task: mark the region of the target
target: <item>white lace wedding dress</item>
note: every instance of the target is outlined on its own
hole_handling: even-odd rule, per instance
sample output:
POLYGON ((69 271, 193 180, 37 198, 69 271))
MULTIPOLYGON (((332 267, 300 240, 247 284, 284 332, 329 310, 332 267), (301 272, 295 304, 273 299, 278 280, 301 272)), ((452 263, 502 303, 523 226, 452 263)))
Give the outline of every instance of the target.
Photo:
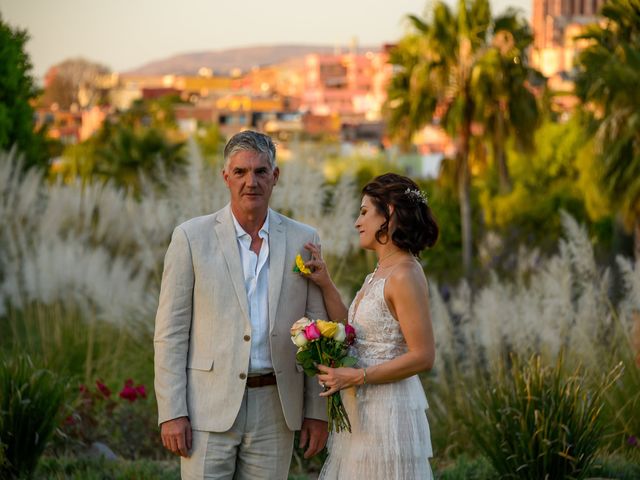
MULTIPOLYGON (((429 427, 426 416, 427 402, 421 382, 416 375, 400 381, 386 384, 364 385, 342 390, 342 398, 351 423, 352 432, 331 433, 328 444, 329 455, 318 478, 324 480, 413 480, 433 478, 428 459, 432 456, 432 451, 429 427)), ((359 367, 369 367, 392 359, 406 352, 407 347, 398 322, 392 317, 384 298, 385 278, 380 278, 373 281, 363 296, 357 295, 349 310, 349 322, 355 327, 357 336, 352 354, 357 357, 359 367)))

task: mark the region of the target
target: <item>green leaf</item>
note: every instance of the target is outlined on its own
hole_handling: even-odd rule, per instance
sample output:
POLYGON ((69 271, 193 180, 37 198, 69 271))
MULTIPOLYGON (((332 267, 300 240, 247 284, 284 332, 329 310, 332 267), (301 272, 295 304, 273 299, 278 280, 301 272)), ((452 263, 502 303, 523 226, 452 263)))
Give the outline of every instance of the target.
POLYGON ((316 375, 317 373, 317 369, 316 371, 315 367, 311 367, 313 368, 304 368, 304 371, 307 376, 312 377, 316 375))
POLYGON ((350 356, 346 356, 340 362, 342 367, 354 367, 357 363, 357 358, 350 356))

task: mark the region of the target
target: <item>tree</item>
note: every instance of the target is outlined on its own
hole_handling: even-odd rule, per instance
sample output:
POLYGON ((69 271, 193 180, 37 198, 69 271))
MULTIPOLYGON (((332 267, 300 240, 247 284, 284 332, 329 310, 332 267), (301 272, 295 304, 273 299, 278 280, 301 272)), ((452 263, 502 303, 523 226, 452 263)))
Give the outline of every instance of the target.
MULTIPOLYGON (((470 277, 472 262, 472 222, 470 194, 470 174, 469 161, 472 149, 473 124, 491 118, 499 118, 494 115, 482 115, 481 91, 474 91, 474 82, 480 77, 485 66, 481 60, 489 54, 491 33, 497 29, 520 28, 520 23, 515 21, 496 23, 492 19, 488 0, 459 0, 458 8, 455 13, 442 1, 436 1, 426 20, 413 16, 408 16, 414 31, 404 37, 390 55, 390 61, 397 69, 390 83, 386 108, 390 133, 404 144, 409 143, 413 134, 429 122, 439 122, 455 141, 457 147, 456 162, 457 188, 460 209, 462 236, 463 263, 466 276, 470 277)), ((505 123, 506 105, 498 95, 485 100, 484 104, 498 105, 505 123)), ((510 93, 511 84, 500 87, 501 93, 510 93)), ((514 39, 519 36, 511 32, 514 39)), ((516 120, 509 118, 510 123, 516 120)))
POLYGON ((25 158, 25 168, 35 165, 45 167, 48 161, 47 142, 44 137, 43 131, 34 132, 34 112, 30 103, 39 93, 35 85, 31 72, 32 66, 29 58, 25 51, 25 45, 29 38, 26 30, 14 29, 0 18, 0 150, 8 150, 16 146, 25 158))
POLYGON ((104 99, 105 91, 99 88, 97 84, 99 77, 109 73, 109 67, 80 58, 66 60, 50 68, 46 75, 44 94, 41 102, 45 105, 57 104, 61 109, 67 109, 74 103, 82 107, 101 103, 104 99))
POLYGON ((581 37, 591 43, 578 55, 575 87, 576 93, 592 114, 596 143, 602 162, 602 183, 610 195, 612 202, 622 214, 626 226, 634 231, 634 252, 636 260, 640 259, 640 91, 638 87, 640 83, 640 0, 611 0, 602 7, 603 23, 591 25, 581 37))
POLYGON ((170 142, 161 130, 154 128, 146 128, 134 129, 122 124, 111 125, 106 123, 96 138, 92 139, 95 144, 94 172, 98 175, 136 193, 140 193, 140 175, 144 174, 156 184, 162 184, 162 174, 173 174, 181 171, 186 161, 183 152, 183 142, 170 142))
POLYGON ((508 193, 512 187, 505 147, 507 140, 513 139, 517 148, 525 152, 531 152, 534 148, 534 135, 540 116, 537 101, 529 86, 529 81, 543 78, 540 73, 528 66, 527 50, 534 38, 527 21, 520 16, 516 10, 510 9, 505 13, 494 20, 494 34, 491 45, 478 60, 471 81, 473 94, 477 112, 476 121, 484 126, 484 133, 492 149, 494 162, 498 170, 501 193, 508 193))

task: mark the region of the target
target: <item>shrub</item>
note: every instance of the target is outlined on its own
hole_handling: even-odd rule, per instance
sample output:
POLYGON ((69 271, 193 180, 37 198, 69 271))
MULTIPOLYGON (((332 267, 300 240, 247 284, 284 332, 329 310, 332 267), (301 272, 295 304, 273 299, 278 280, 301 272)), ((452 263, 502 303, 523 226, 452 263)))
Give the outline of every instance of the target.
POLYGON ((59 428, 59 434, 48 453, 59 455, 80 454, 85 453, 95 441, 104 443, 121 458, 135 460, 143 458, 152 459, 170 459, 170 455, 162 446, 156 422, 155 407, 151 405, 145 385, 136 383, 131 379, 127 379, 120 391, 113 391, 99 379, 94 386, 80 385, 80 394, 71 411, 59 428))
POLYGON ((469 399, 477 404, 477 417, 467 422, 469 433, 481 451, 489 460, 501 478, 527 479, 538 480, 544 478, 561 479, 565 478, 576 479, 584 478, 601 444, 604 425, 601 414, 604 392, 620 377, 621 365, 613 369, 599 385, 590 391, 586 387, 586 380, 580 367, 573 372, 565 372, 561 354, 553 367, 544 365, 540 356, 533 356, 522 366, 517 356, 513 355, 511 367, 502 367, 487 388, 478 388, 469 399))
POLYGON ((51 434, 57 425, 67 391, 66 383, 57 378, 49 371, 35 368, 29 357, 22 356, 3 361, 0 365, 0 444, 4 445, 3 460, 0 464, 0 478, 16 478, 29 475, 34 469, 51 434))

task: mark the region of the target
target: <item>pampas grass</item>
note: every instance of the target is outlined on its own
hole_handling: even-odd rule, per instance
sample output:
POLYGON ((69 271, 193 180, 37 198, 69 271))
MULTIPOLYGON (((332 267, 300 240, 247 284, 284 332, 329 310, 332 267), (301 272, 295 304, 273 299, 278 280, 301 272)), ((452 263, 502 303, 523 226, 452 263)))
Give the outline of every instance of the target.
MULTIPOLYGON (((164 255, 174 227, 189 218, 218 210, 228 202, 228 192, 220 173, 221 164, 213 165, 204 161, 195 141, 188 141, 189 163, 185 174, 170 176, 161 171, 155 175, 160 181, 154 183, 141 178, 141 194, 137 199, 109 183, 84 184, 80 181, 47 183, 36 171, 22 172, 16 151, 0 154, 0 220, 3 227, 0 231, 0 316, 9 305, 19 308, 32 302, 47 304, 58 302, 71 304, 88 314, 121 325, 150 329, 157 304, 164 255)), ((335 186, 327 185, 319 165, 295 158, 281 166, 282 174, 274 193, 272 205, 296 219, 316 226, 321 234, 324 252, 335 258, 345 258, 354 246, 356 236, 352 227, 353 216, 358 207, 358 199, 351 181, 346 177, 335 186)))
POLYGON ((620 364, 624 366, 617 381, 604 393, 605 409, 603 413, 608 431, 602 442, 612 450, 624 449, 628 438, 640 436, 637 412, 640 405, 640 365, 636 365, 633 338, 634 319, 640 315, 640 264, 619 257, 618 266, 625 288, 619 305, 613 305, 610 300, 611 277, 608 270, 599 268, 596 264, 591 243, 585 229, 567 214, 561 214, 565 237, 559 241, 557 253, 549 258, 539 258, 533 263, 530 252, 522 251, 515 280, 505 280, 492 273, 487 284, 473 293, 465 281, 449 293, 446 302, 434 288, 431 293, 431 310, 437 349, 437 359, 434 371, 424 379, 431 406, 430 415, 436 450, 448 456, 475 451, 467 432, 459 427, 462 421, 473 422, 475 406, 466 399, 474 389, 492 389, 497 380, 490 373, 498 367, 509 369, 512 353, 524 358, 535 354, 551 365, 556 362, 563 351, 564 361, 569 369, 581 368, 585 373, 585 388, 597 389, 601 375, 620 364))
POLYGON ((464 345, 465 353, 461 360, 463 364, 495 364, 507 357, 511 351, 524 354, 543 353, 553 360, 563 348, 568 351, 567 361, 589 364, 599 361, 594 352, 607 350, 610 344, 611 308, 608 297, 611 279, 607 270, 601 271, 596 266, 592 248, 585 229, 566 213, 562 217, 566 237, 560 241, 558 253, 550 258, 539 260, 537 266, 532 266, 529 256, 525 251, 523 261, 528 265, 517 270, 519 274, 515 281, 503 280, 492 274, 487 285, 473 293, 465 282, 452 292, 447 308, 443 308, 438 298, 434 304, 433 316, 437 331, 454 330, 444 336, 447 340, 439 343, 439 354, 447 358, 459 358, 459 345, 464 345))

